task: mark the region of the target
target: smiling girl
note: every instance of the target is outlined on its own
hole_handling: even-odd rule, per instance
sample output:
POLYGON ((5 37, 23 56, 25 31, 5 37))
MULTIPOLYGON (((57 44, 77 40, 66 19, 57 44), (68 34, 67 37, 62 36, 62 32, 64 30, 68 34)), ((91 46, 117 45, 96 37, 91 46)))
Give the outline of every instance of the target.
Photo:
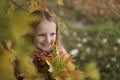
MULTIPOLYGON (((34 21, 33 21, 31 25, 32 25, 32 27, 34 30, 35 31, 34 34, 33 42, 36 48, 36 49, 33 53, 32 59, 33 57, 33 63, 37 69, 39 74, 43 76, 40 77, 44 77, 44 80, 56 80, 54 79, 53 79, 49 71, 48 72, 49 66, 46 62, 42 57, 44 56, 48 58, 51 58, 52 56, 51 51, 52 53, 52 42, 55 43, 55 44, 58 48, 61 56, 64 56, 66 53, 65 49, 61 46, 59 36, 58 25, 56 17, 52 14, 48 13, 50 12, 38 10, 33 12, 32 13, 32 17, 36 17, 37 19, 34 21)), ((69 79, 65 79, 65 78, 62 80, 67 80, 69 79)))

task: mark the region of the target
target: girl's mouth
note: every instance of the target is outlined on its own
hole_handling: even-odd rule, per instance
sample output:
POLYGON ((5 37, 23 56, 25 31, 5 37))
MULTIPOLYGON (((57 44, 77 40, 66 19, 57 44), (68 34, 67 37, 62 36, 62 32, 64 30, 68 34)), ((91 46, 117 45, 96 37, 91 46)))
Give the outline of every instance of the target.
POLYGON ((52 44, 46 43, 41 43, 41 45, 45 47, 48 47, 52 44))

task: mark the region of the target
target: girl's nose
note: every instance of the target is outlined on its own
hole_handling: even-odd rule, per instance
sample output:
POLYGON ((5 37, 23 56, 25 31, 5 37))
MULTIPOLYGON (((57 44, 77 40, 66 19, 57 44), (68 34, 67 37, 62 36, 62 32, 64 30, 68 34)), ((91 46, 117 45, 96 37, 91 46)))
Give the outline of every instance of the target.
POLYGON ((51 42, 51 38, 48 34, 48 36, 46 36, 46 42, 50 43, 51 42))

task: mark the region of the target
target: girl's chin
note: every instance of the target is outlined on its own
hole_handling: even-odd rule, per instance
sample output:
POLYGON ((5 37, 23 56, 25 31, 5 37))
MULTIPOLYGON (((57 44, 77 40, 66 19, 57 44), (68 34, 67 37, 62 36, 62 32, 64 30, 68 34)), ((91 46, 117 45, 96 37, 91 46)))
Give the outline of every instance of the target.
POLYGON ((51 51, 53 49, 51 47, 47 48, 49 47, 43 47, 42 50, 47 51, 51 51))
POLYGON ((52 50, 50 49, 41 49, 48 52, 52 50))

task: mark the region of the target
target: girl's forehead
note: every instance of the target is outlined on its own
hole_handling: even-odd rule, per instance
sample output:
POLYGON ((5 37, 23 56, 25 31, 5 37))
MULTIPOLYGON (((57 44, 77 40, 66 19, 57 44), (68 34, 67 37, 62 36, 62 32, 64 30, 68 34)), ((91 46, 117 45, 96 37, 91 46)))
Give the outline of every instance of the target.
POLYGON ((55 22, 46 20, 43 20, 43 21, 39 23, 36 29, 38 32, 38 30, 41 31, 56 31, 57 26, 55 22))

